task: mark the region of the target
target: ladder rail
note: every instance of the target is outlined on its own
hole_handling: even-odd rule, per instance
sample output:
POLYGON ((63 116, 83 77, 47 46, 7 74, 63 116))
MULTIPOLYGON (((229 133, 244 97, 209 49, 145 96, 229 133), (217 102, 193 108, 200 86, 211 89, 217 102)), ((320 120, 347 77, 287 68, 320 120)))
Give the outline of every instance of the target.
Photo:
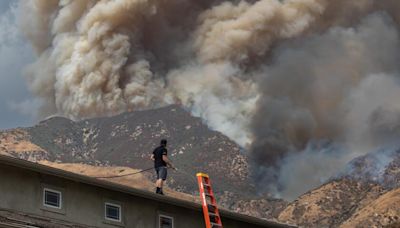
POLYGON ((200 196, 202 203, 203 212, 206 228, 220 227, 223 228, 217 204, 216 199, 212 190, 210 179, 208 175, 203 173, 199 173, 198 172, 197 177, 199 188, 200 196))

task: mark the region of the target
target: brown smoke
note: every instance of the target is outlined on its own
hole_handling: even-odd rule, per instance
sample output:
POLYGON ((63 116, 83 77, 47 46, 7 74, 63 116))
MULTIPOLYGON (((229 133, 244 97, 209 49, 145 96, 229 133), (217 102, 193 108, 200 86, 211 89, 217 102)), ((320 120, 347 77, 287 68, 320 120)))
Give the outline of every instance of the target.
POLYGON ((26 72, 32 92, 43 100, 42 115, 59 114, 75 119, 112 115, 126 111, 156 107, 177 102, 204 119, 211 128, 221 131, 250 151, 254 162, 255 177, 268 189, 281 193, 283 197, 292 197, 318 184, 355 156, 366 152, 377 146, 389 143, 399 132, 385 129, 397 119, 400 109, 396 102, 387 102, 381 97, 395 97, 400 89, 398 80, 399 38, 398 27, 400 4, 394 0, 360 0, 356 1, 294 0, 223 1, 219 0, 67 0, 59 1, 34 0, 20 2, 22 28, 38 55, 36 62, 26 68, 26 72))

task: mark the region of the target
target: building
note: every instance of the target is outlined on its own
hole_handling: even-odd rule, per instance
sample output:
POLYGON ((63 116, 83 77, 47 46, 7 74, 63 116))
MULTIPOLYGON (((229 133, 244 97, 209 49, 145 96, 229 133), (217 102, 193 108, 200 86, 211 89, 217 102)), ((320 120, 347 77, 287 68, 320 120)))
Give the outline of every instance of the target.
MULTIPOLYGON (((6 156, 0 155, 0 227, 14 227, 29 228, 46 227, 57 228, 75 228, 98 227, 111 228, 115 227, 144 228, 197 228, 203 228, 204 224, 201 204, 196 203, 165 196, 161 196, 150 192, 136 189, 72 173, 46 166, 6 156)), ((225 228, 254 227, 289 227, 289 226, 221 210, 221 216, 225 228)))

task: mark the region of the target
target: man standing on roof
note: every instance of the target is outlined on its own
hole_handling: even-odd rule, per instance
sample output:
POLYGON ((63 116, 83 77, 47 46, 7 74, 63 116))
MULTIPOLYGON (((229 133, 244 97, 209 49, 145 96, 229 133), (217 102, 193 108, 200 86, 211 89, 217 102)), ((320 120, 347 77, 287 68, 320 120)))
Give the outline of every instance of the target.
POLYGON ((166 139, 162 139, 159 147, 155 148, 151 156, 151 158, 154 162, 154 166, 156 171, 157 178, 156 185, 156 193, 159 194, 163 195, 163 190, 162 190, 165 179, 166 181, 167 175, 167 167, 168 167, 172 168, 176 170, 176 169, 168 158, 167 155, 167 150, 166 145, 167 147, 167 141, 166 139))

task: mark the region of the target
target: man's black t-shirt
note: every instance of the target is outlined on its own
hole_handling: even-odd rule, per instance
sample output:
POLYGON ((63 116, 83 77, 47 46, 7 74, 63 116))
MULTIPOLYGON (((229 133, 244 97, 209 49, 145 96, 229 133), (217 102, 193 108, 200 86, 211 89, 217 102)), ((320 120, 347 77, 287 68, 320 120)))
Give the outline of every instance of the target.
POLYGON ((165 166, 167 165, 165 161, 162 159, 163 155, 167 155, 167 149, 163 146, 159 146, 153 151, 154 159, 154 167, 156 168, 160 167, 165 166))

